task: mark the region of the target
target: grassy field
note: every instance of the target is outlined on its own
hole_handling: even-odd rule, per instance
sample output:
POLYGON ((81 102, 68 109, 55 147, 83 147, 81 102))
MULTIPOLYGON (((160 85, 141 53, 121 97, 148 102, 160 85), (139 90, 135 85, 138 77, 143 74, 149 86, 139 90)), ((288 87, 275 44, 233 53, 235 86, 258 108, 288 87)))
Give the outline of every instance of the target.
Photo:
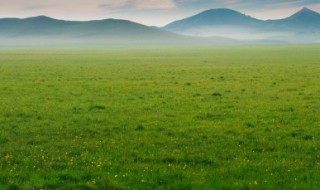
POLYGON ((320 189, 320 46, 299 46, 269 46, 174 48, 143 48, 139 49, 127 48, 79 50, 74 49, 18 50, 0 49, 0 189, 183 189, 320 189))

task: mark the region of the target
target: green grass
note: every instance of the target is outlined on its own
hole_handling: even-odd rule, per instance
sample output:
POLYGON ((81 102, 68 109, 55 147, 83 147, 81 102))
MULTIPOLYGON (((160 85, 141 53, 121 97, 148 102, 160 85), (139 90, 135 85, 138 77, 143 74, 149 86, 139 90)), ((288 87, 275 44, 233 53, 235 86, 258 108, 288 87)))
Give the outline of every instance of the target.
POLYGON ((78 50, 74 49, 20 50, 0 50, 0 189, 202 189, 318 189, 320 185, 320 56, 320 46, 305 46, 269 46, 174 48, 148 48, 134 49, 130 48, 78 50))

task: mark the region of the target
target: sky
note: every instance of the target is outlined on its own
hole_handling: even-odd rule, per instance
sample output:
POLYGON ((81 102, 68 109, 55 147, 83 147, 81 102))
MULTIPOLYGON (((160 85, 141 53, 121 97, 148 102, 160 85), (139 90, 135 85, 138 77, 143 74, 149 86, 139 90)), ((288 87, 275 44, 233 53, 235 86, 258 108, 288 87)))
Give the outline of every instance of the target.
POLYGON ((22 18, 34 16, 44 15, 58 19, 71 20, 91 20, 111 18, 124 19, 152 26, 162 26, 176 20, 196 14, 207 9, 224 8, 230 8, 254 17, 261 19, 275 19, 287 17, 305 6, 320 13, 320 0, 0 0, 0 18, 15 17, 22 18))

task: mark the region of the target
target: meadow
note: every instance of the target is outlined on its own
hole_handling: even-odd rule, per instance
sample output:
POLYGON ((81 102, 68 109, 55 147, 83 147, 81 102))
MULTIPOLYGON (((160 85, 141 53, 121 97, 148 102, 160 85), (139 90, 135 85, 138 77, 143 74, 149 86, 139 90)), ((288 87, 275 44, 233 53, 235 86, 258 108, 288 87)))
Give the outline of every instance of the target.
POLYGON ((241 46, 200 47, 94 48, 0 49, 0 189, 182 189, 317 189, 320 185, 320 45, 247 45, 241 46))

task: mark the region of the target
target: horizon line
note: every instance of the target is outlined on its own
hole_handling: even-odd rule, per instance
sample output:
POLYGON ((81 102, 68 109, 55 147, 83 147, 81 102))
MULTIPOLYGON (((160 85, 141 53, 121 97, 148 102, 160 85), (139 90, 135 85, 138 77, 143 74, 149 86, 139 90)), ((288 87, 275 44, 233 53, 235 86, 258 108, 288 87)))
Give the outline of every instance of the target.
MULTIPOLYGON (((70 19, 71 20, 61 18, 57 18, 53 16, 50 16, 42 14, 43 15, 39 14, 41 15, 37 15, 26 17, 1 17, 0 20, 3 19, 18 19, 23 20, 27 19, 43 17, 59 21, 74 22, 83 22, 98 21, 111 20, 126 21, 142 25, 147 26, 153 27, 156 25, 150 25, 144 24, 140 22, 134 21, 129 19, 113 18, 112 17, 108 18, 82 20, 78 20, 70 19)), ((312 11, 316 13, 320 14, 320 13, 312 9, 307 7, 308 6, 303 6, 302 8, 290 15, 288 15, 285 17, 273 19, 263 19, 257 18, 248 14, 247 14, 244 12, 237 11, 236 9, 226 8, 216 8, 206 9, 190 16, 189 16, 179 19, 174 20, 169 22, 168 24, 172 23, 173 22, 181 20, 192 17, 205 12, 208 11, 215 10, 219 10, 223 9, 235 11, 241 14, 254 18, 258 20, 265 21, 275 20, 279 20, 283 19, 288 18, 301 11, 305 9, 312 11)), ((162 26, 156 26, 158 27, 162 27, 167 25, 167 24, 162 26)))

